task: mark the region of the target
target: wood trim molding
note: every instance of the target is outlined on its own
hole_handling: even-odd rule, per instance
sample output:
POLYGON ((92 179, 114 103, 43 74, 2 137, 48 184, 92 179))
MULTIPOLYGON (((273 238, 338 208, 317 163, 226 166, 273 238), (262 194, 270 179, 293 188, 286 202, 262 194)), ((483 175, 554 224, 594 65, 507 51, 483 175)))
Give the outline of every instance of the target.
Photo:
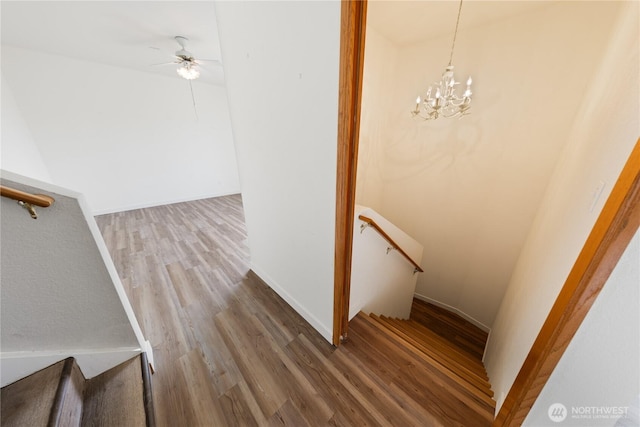
POLYGON ((630 241, 640 226, 640 138, 635 146, 576 261, 568 277, 513 384, 492 426, 519 426, 523 422, 560 359, 630 241))
POLYGON ((367 1, 349 0, 341 3, 341 20, 338 134, 336 209, 336 219, 334 283, 333 344, 337 346, 347 336, 351 266, 351 253, 353 232, 357 161, 364 52, 367 1))

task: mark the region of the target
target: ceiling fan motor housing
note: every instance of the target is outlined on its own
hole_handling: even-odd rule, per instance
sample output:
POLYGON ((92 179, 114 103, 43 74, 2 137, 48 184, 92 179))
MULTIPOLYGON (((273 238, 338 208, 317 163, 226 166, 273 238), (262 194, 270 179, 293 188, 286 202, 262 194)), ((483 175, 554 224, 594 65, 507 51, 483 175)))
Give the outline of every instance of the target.
POLYGON ((184 49, 181 49, 175 52, 175 56, 180 58, 186 61, 194 61, 194 59, 193 54, 189 52, 184 49))
POLYGON ((180 58, 187 61, 194 61, 194 57, 192 53, 188 52, 186 49, 186 45, 189 39, 183 36, 175 36, 174 38, 176 41, 181 47, 181 49, 175 52, 175 55, 180 58))

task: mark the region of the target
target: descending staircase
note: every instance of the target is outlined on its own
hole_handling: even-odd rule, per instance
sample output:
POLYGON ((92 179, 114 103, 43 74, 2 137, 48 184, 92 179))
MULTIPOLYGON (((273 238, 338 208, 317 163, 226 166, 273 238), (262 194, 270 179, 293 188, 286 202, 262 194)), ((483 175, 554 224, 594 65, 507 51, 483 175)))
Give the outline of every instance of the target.
POLYGON ((495 403, 487 375, 480 356, 463 345, 456 345, 455 337, 447 336, 440 331, 436 332, 415 319, 402 320, 360 312, 350 323, 348 348, 355 356, 373 361, 373 366, 379 366, 379 371, 374 373, 382 378, 382 380, 410 393, 420 393, 424 397, 420 400, 424 406, 434 417, 433 424, 469 426, 490 426, 493 419, 495 408, 495 403))
POLYGON ((128 361, 90 380, 85 379, 74 359, 70 358, 59 362, 5 387, 0 390, 1 407, 0 418, 2 427, 77 426, 114 426, 153 427, 155 423, 151 391, 150 374, 145 353, 128 361))

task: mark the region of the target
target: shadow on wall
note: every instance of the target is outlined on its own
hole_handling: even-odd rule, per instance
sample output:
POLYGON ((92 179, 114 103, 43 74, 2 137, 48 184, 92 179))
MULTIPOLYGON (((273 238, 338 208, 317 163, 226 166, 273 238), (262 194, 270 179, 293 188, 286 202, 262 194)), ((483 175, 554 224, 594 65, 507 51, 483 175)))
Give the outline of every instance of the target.
MULTIPOLYGON (((478 120, 468 116, 463 118, 456 126, 451 126, 447 120, 433 121, 422 121, 418 119, 403 116, 397 118, 397 122, 405 122, 404 125, 394 127, 389 143, 385 148, 385 161, 390 162, 390 167, 386 169, 385 179, 389 181, 399 181, 413 178, 426 172, 430 174, 444 172, 455 168, 463 162, 473 162, 475 153, 482 149, 483 136, 478 120)), ((467 168, 468 164, 462 165, 467 168)))

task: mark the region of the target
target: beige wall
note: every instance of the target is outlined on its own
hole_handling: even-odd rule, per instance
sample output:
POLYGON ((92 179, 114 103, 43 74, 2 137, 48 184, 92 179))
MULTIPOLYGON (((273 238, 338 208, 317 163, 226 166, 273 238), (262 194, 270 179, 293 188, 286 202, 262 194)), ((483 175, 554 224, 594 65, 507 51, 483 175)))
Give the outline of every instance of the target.
MULTIPOLYGON (((423 96, 428 84, 440 77, 449 55, 451 34, 415 44, 394 46, 373 28, 368 29, 365 62, 363 110, 359 164, 358 203, 371 206, 425 246, 422 264, 426 271, 419 277, 416 292, 459 310, 488 328, 492 325, 559 156, 569 137, 578 111, 593 75, 603 56, 620 3, 602 2, 554 2, 527 12, 459 31, 453 62, 457 79, 465 81, 470 73, 474 79, 471 115, 460 120, 416 121, 409 114, 417 95, 423 96)), ((499 4, 487 2, 486 7, 500 8, 499 4)))
POLYGON ((640 134, 638 30, 638 2, 628 2, 620 9, 613 34, 607 38, 607 50, 601 59, 598 73, 588 86, 568 139, 510 280, 493 328, 486 353, 485 362, 499 408, 579 253, 611 189, 640 134), (594 202, 594 190, 604 182, 603 194, 594 202))
POLYGON ((458 121, 416 122, 408 115, 418 91, 439 77, 448 55, 450 35, 412 45, 398 46, 383 38, 374 27, 367 35, 359 177, 368 181, 358 184, 358 203, 376 205, 381 213, 425 246, 422 264, 426 272, 420 275, 416 292, 457 309, 492 329, 485 360, 499 407, 512 383, 638 136, 638 2, 555 2, 525 13, 460 31, 453 61, 459 81, 472 74, 475 80, 471 115, 458 121), (600 198, 593 196, 602 187, 600 198))
POLYGON ((383 193, 385 181, 385 150, 390 137, 389 133, 392 128, 388 111, 388 105, 387 101, 393 97, 395 88, 398 47, 383 36, 374 27, 369 26, 366 31, 366 63, 363 74, 363 91, 361 105, 361 120, 359 138, 358 164, 356 186, 356 203, 380 211, 383 207, 383 193))

